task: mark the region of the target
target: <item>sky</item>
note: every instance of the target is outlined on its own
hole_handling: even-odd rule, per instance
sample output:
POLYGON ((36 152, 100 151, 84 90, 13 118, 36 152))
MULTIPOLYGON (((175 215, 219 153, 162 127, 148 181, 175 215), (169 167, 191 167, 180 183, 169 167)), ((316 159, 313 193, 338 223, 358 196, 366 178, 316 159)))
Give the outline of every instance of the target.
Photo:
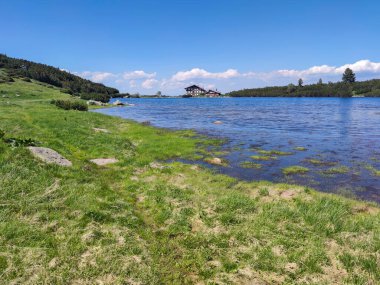
POLYGON ((376 0, 256 0, 52 0, 0 0, 0 52, 12 57, 21 58, 58 67, 85 78, 117 88, 122 92, 146 94, 154 94, 158 91, 168 95, 182 95, 186 86, 196 84, 208 89, 217 89, 223 93, 239 89, 296 83, 300 77, 307 83, 317 82, 320 77, 324 82, 340 80, 345 67, 350 67, 355 71, 358 80, 380 78, 380 1, 376 0))

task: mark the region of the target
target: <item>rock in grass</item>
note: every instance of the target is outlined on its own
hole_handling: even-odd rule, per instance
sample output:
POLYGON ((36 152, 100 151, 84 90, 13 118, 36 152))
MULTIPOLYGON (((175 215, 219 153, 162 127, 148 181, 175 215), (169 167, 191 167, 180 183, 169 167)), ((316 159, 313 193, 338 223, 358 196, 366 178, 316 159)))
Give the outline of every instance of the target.
POLYGON ((68 166, 66 167, 72 166, 72 162, 68 160, 55 151, 49 148, 41 147, 36 147, 30 146, 28 148, 34 156, 38 158, 47 163, 56 164, 62 166, 68 166))
POLYGON ((219 157, 216 157, 212 158, 206 159, 206 163, 207 162, 211 164, 218 165, 223 165, 223 163, 222 159, 218 158, 219 157))
POLYGON ((109 130, 101 128, 93 128, 94 131, 97 132, 109 133, 109 130))
POLYGON ((116 163, 119 161, 115 158, 97 158, 99 159, 94 159, 90 160, 91 162, 96 164, 100 166, 102 166, 110 164, 116 163))

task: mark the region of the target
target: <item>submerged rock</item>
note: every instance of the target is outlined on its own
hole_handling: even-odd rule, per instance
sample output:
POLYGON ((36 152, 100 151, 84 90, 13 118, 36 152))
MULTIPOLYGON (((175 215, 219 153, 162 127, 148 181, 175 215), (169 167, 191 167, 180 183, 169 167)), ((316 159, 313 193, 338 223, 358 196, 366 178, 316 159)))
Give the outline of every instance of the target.
POLYGON ((214 124, 223 124, 223 122, 221 121, 215 121, 214 124))
POLYGON ((30 146, 28 148, 34 156, 38 158, 47 163, 58 164, 56 165, 65 166, 72 166, 72 162, 68 160, 62 156, 57 152, 49 148, 41 147, 36 147, 30 146))

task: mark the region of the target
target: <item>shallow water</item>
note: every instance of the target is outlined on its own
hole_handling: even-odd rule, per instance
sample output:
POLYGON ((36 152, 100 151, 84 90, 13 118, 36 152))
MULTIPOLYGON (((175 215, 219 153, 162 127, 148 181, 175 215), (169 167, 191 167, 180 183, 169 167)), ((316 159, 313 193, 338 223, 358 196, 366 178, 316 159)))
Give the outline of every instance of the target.
POLYGON ((380 176, 376 176, 370 167, 380 170, 380 99, 371 98, 197 98, 189 99, 121 99, 122 101, 134 104, 136 106, 101 109, 94 111, 135 120, 140 122, 149 121, 155 126, 176 129, 193 129, 199 132, 226 138, 228 142, 224 147, 231 152, 224 157, 230 162, 230 166, 218 168, 220 172, 244 179, 294 183, 310 186, 322 191, 345 194, 353 193, 360 198, 380 202, 380 176), (269 161, 258 161, 250 158, 260 150, 278 150, 292 153, 291 155, 277 156, 269 161), (293 165, 299 165, 311 169, 307 174, 283 175, 282 168, 293 165), (322 172, 333 167, 341 167, 345 165, 348 169, 347 173, 327 174, 322 172), (250 161, 262 164, 261 169, 241 168, 240 162, 250 161), (323 163, 311 164, 307 159, 316 159, 323 163), (303 151, 295 150, 296 146, 308 149, 303 151), (218 120, 223 124, 214 124, 218 120))

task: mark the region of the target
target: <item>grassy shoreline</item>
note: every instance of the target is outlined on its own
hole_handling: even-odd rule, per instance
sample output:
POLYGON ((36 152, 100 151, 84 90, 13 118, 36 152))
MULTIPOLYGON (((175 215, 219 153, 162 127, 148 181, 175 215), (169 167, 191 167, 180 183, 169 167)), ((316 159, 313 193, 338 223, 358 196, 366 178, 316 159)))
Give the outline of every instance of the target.
POLYGON ((37 160, 23 147, 14 147, 0 141, 0 279, 6 284, 269 284, 375 284, 380 282, 380 210, 375 204, 352 200, 331 194, 320 193, 301 186, 263 182, 244 182, 197 166, 177 162, 169 163, 161 162, 172 158, 199 159, 199 150, 214 142, 194 136, 190 131, 175 132, 146 126, 130 121, 91 112, 67 111, 59 109, 49 103, 52 98, 70 98, 56 88, 17 80, 12 83, 0 84, 0 129, 4 130, 6 137, 31 138, 43 146, 52 148, 73 162, 73 167, 67 168, 46 164, 37 160), (120 160, 116 164, 100 167, 91 163, 89 159, 114 157, 120 160), (93 128, 104 129, 109 132, 98 132, 93 128))

